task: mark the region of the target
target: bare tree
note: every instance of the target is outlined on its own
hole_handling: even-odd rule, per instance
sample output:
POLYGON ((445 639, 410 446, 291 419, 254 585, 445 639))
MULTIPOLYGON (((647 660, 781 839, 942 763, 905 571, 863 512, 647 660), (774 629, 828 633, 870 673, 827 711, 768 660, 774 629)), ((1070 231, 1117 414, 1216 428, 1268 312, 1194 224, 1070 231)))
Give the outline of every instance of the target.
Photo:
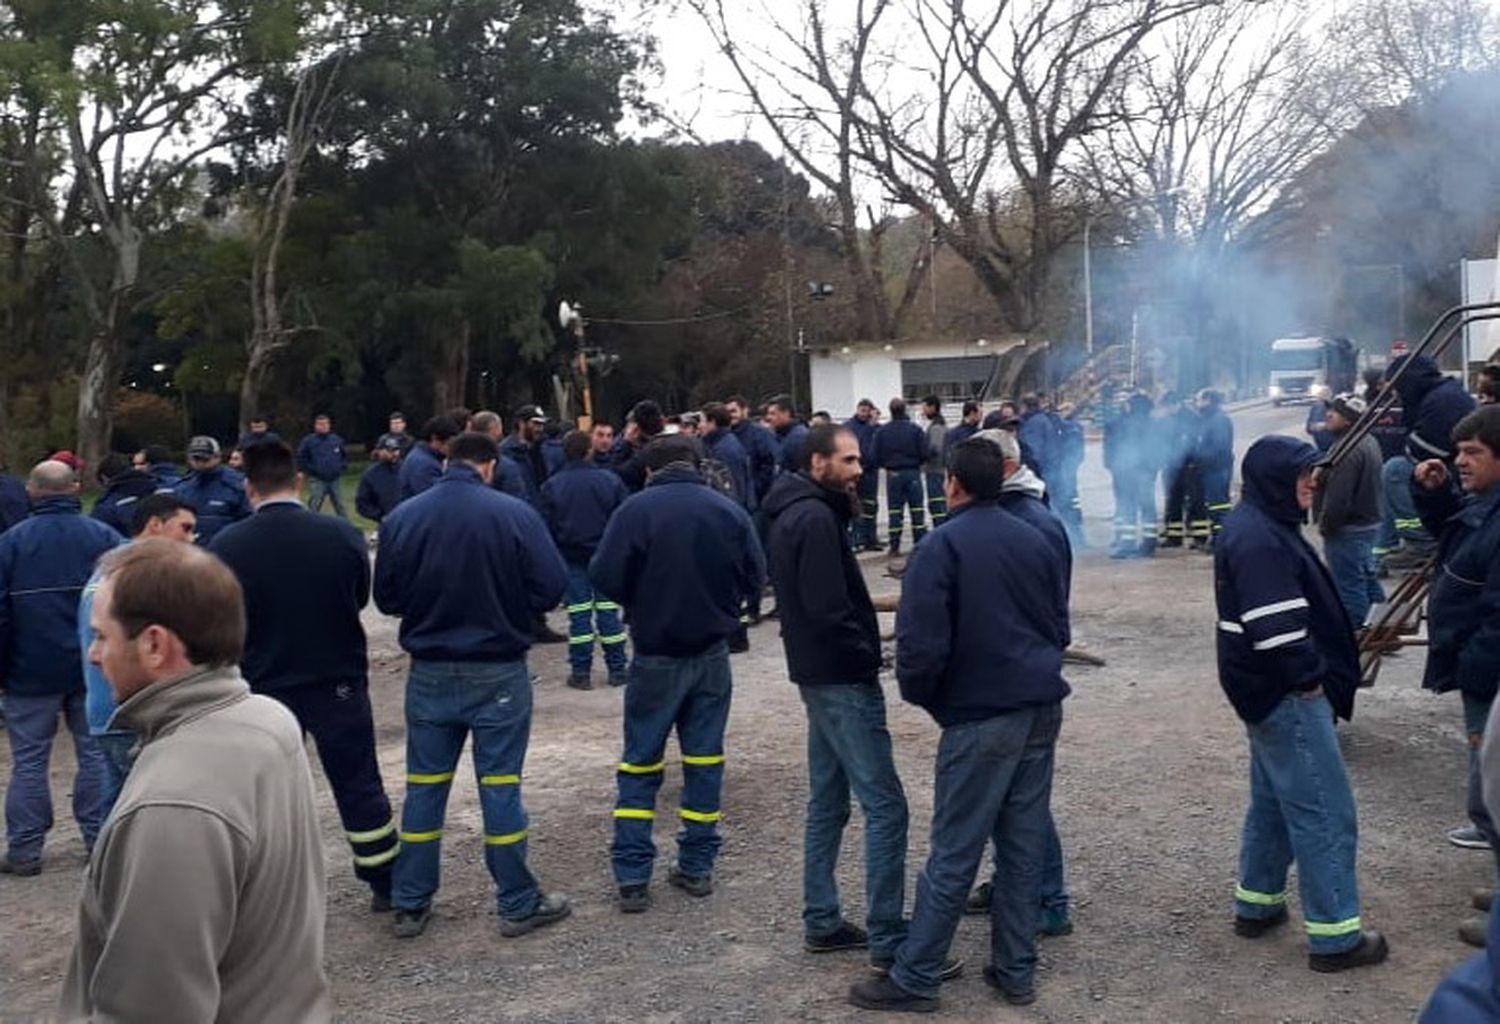
POLYGON ((1500 16, 1486 0, 1357 0, 1332 18, 1326 30, 1329 74, 1354 84, 1366 108, 1398 105, 1410 98, 1429 99, 1453 72, 1494 67, 1500 60, 1500 16))

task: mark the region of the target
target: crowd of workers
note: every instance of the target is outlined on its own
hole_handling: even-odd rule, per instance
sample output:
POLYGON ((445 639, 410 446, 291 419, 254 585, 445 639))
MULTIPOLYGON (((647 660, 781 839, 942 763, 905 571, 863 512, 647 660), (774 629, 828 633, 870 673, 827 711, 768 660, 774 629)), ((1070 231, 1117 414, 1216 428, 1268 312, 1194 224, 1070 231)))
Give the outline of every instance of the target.
MULTIPOLYGON (((379 524, 377 556, 346 518, 340 487, 348 450, 323 414, 295 450, 257 419, 224 462, 214 438, 192 438, 184 477, 160 448, 98 467, 105 494, 82 516, 79 461, 64 451, 35 466, 23 489, 0 488, 0 679, 12 755, 3 874, 36 876, 53 815, 46 768, 59 718, 72 733, 78 764, 72 806, 91 859, 61 1014, 156 1020, 160 992, 174 991, 184 1018, 325 1019, 331 1014, 322 958, 325 881, 303 736, 313 737, 372 913, 390 913, 396 938, 421 936, 433 914, 448 796, 469 739, 502 935, 515 938, 568 917, 568 897, 544 890, 529 863, 522 789, 535 683, 526 656, 560 602, 568 614, 568 686, 591 690, 594 648, 625 701, 610 854, 622 914, 651 909, 658 794, 675 732, 684 779, 669 884, 695 898, 714 892, 734 651, 744 650, 768 585, 775 598, 788 670, 806 708, 809 786, 803 861, 803 925, 809 953, 866 950, 874 975, 850 989, 850 1002, 870 1010, 932 1010, 961 965, 947 955, 961 914, 990 914, 993 951, 983 979, 1012 1005, 1036 999, 1037 937, 1071 931, 1064 847, 1051 813, 1052 760, 1061 722, 1073 557, 1084 545, 1078 487, 1085 428, 1073 409, 1031 395, 987 413, 971 401, 951 428, 934 396, 914 423, 903 400, 861 402, 847 423, 799 421, 788 398, 772 399, 761 422, 739 396, 670 418, 653 401, 636 404, 623 430, 557 431, 535 405, 516 410, 509 434, 495 412, 458 410, 430 418, 413 438, 395 413, 358 485, 356 509, 379 524), (909 513, 912 543, 897 610, 895 672, 901 694, 941 726, 930 850, 907 913, 907 806, 885 722, 880 629, 856 551, 901 551, 909 513), (377 762, 362 611, 370 600, 400 623, 407 674, 405 796, 397 819, 377 762), (864 924, 845 917, 833 875, 852 794, 866 816, 864 924), (881 471, 886 482, 887 544, 876 535, 881 471), (994 850, 992 878, 975 888, 986 846, 994 850)), ((1234 904, 1234 932, 1255 939, 1286 921, 1286 872, 1297 863, 1312 969, 1333 972, 1383 961, 1386 939, 1363 926, 1355 877, 1356 815, 1332 723, 1353 713, 1359 628, 1381 592, 1373 548, 1391 507, 1410 500, 1439 561, 1426 686, 1464 691, 1474 842, 1500 851, 1483 784, 1500 759, 1479 756, 1500 669, 1500 409, 1475 411, 1464 389, 1419 361, 1402 377, 1404 479, 1370 438, 1330 466, 1315 445, 1280 436, 1258 440, 1242 463, 1243 495, 1232 511, 1233 427, 1213 391, 1186 402, 1135 395, 1104 426, 1105 463, 1114 478, 1116 558, 1192 543, 1214 554, 1220 682, 1250 737, 1251 789, 1234 904), (1309 509, 1324 539, 1322 560, 1301 534, 1309 509), (1158 479, 1166 493, 1166 523, 1156 515, 1158 479)), ((1475 1006, 1500 1014, 1492 967, 1483 955, 1438 991, 1426 1020, 1471 1020, 1475 1006)), ((1364 398, 1343 394, 1326 402, 1315 429, 1337 438, 1364 415, 1364 398)))

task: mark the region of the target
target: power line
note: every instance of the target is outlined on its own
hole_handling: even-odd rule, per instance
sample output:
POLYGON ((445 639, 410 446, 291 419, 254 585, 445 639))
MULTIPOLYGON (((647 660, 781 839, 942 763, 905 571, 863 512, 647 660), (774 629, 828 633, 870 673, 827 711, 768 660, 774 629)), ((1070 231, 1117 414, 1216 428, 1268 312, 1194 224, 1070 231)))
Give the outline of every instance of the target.
POLYGON ((736 315, 750 309, 749 304, 736 309, 690 316, 664 319, 648 320, 588 317, 588 323, 624 326, 670 326, 711 321, 736 315))

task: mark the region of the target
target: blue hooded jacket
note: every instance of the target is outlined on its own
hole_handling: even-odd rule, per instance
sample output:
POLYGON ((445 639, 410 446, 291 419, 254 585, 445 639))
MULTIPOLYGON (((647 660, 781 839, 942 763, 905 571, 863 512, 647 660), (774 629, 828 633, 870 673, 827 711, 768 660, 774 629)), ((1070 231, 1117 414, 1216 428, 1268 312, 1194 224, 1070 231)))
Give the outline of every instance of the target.
POLYGON ((488 487, 473 466, 460 463, 449 466, 438 482, 423 493, 402 503, 382 521, 374 579, 374 598, 381 612, 401 617, 400 644, 415 660, 466 662, 508 662, 522 659, 531 645, 534 615, 557 606, 566 585, 566 567, 539 514, 529 504, 488 487))
POLYGON ((863 420, 855 416, 845 421, 843 426, 855 435, 859 445, 861 461, 867 472, 873 473, 875 469, 875 458, 874 441, 880 425, 873 419, 863 420))
POLYGON ((697 470, 669 467, 652 475, 645 489, 628 499, 612 516, 588 572, 597 590, 626 609, 635 653, 648 656, 693 657, 704 654, 739 630, 742 602, 760 591, 766 576, 766 562, 749 515, 740 505, 709 487, 697 470))
POLYGON ((148 472, 140 470, 130 470, 112 479, 95 505, 90 516, 110 527, 124 537, 129 537, 136 504, 140 498, 156 492, 159 488, 156 477, 148 472))
POLYGON ((378 523, 398 504, 401 498, 400 483, 400 466, 396 462, 371 462, 362 475, 355 494, 355 507, 359 515, 378 523))
POLYGON ((754 492, 749 455, 733 433, 724 429, 716 429, 703 437, 706 456, 722 463, 729 474, 734 490, 733 498, 744 507, 750 508, 754 492))
POLYGON ((15 695, 36 696, 61 695, 83 690, 84 682, 78 624, 79 600, 100 556, 124 542, 124 538, 108 526, 82 515, 79 498, 55 495, 36 501, 31 516, 0 536, 0 687, 15 695))
POLYGON ((630 495, 619 475, 607 469, 600 469, 586 459, 567 463, 542 485, 539 508, 563 557, 570 565, 586 567, 595 552, 613 513, 630 495))
POLYGON ((754 495, 749 507, 756 508, 768 495, 776 474, 779 457, 779 446, 774 433, 762 425, 746 419, 731 427, 732 432, 745 450, 750 460, 754 495))
POLYGON ((917 545, 907 565, 897 617, 897 676, 904 699, 927 710, 942 727, 991 718, 1014 710, 1059 702, 1071 692, 1061 673, 1063 653, 1070 640, 1065 608, 1059 615, 1058 598, 1064 591, 1063 568, 1048 541, 1031 526, 993 501, 973 501, 952 511, 947 522, 917 545))
POLYGON ((344 440, 335 433, 320 434, 313 432, 304 436, 298 446, 296 453, 296 463, 303 472, 320 480, 331 483, 337 480, 348 465, 348 457, 344 440))
POLYGON ((243 478, 221 465, 207 470, 194 470, 174 488, 175 494, 194 508, 197 516, 197 544, 206 547, 220 530, 232 523, 250 517, 252 510, 242 482, 243 478))
POLYGON ((1057 420, 1044 410, 1034 409, 1023 414, 1017 437, 1023 449, 1023 461, 1044 480, 1057 468, 1060 456, 1061 439, 1057 420))
POLYGON ((1433 458, 1451 459, 1455 450, 1450 434, 1461 418, 1474 410, 1476 403, 1459 382, 1444 375, 1430 357, 1405 355, 1392 361, 1386 372, 1386 379, 1390 380, 1410 361, 1410 368, 1395 385, 1402 402, 1404 426, 1407 430, 1407 454, 1417 462, 1433 458))
POLYGON ((433 450, 426 441, 414 445, 401 462, 399 475, 400 485, 400 499, 404 501, 424 492, 433 486, 443 475, 445 457, 433 450))
POLYGON ((1480 700, 1494 699, 1500 679, 1500 486, 1482 493, 1463 496, 1451 467, 1448 486, 1433 493, 1413 484, 1417 510, 1428 530, 1439 539, 1439 564, 1428 601, 1429 643, 1423 686, 1442 693, 1456 688, 1480 700))
POLYGON ((1272 435, 1256 441, 1242 461, 1242 500, 1229 514, 1214 547, 1218 665, 1221 686, 1241 719, 1252 725, 1268 716, 1289 694, 1321 686, 1337 715, 1350 719, 1361 672, 1353 628, 1328 572, 1300 531, 1306 515, 1296 501, 1296 483, 1301 473, 1320 458, 1315 446, 1289 437, 1272 435))
POLYGON ((802 421, 794 420, 783 430, 779 429, 774 432, 779 448, 779 453, 777 463, 778 471, 786 474, 800 471, 803 449, 809 428, 802 421))

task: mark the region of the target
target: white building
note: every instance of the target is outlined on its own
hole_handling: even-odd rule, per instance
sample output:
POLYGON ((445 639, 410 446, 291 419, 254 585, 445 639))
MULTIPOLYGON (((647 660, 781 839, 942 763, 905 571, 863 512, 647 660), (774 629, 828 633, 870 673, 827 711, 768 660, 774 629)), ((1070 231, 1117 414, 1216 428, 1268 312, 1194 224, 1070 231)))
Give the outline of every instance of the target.
POLYGON ((812 398, 809 411, 827 410, 836 422, 851 416, 859 399, 868 398, 884 411, 890 398, 900 396, 913 405, 925 396, 935 394, 944 401, 945 414, 955 413, 963 401, 976 396, 993 401, 999 398, 994 392, 1003 354, 1025 343, 1022 338, 982 339, 964 340, 909 340, 885 343, 859 343, 808 349, 809 375, 812 398))

